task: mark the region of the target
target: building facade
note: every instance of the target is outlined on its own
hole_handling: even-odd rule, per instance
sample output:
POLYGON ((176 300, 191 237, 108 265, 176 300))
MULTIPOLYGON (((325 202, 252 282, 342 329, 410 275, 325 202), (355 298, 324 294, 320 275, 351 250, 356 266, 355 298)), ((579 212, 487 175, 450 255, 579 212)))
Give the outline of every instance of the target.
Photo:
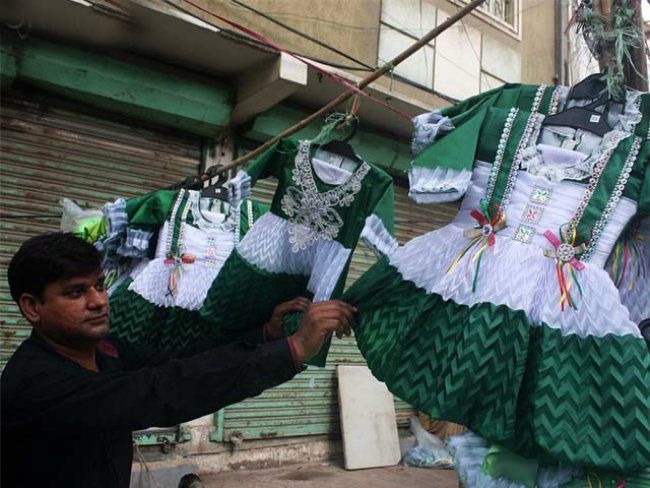
MULTIPOLYGON (((328 102, 344 89, 338 82, 292 57, 243 34, 238 25, 251 29, 276 46, 312 60, 319 67, 355 83, 386 62, 463 6, 466 0, 193 0, 192 5, 184 0, 26 0, 0 6, 3 25, 0 53, 1 108, 0 265, 1 357, 3 364, 31 330, 10 300, 5 273, 11 255, 28 236, 59 228, 60 198, 69 197, 83 207, 96 207, 117 197, 135 196, 170 184, 215 164, 222 164, 278 134, 328 102)), ((487 0, 484 5, 372 85, 367 93, 405 115, 400 116, 364 97, 359 108, 360 128, 352 143, 358 153, 387 170, 396 180, 396 235, 401 243, 449 222, 456 210, 453 205, 418 206, 408 200, 406 177, 410 160, 410 117, 510 82, 550 83, 563 77, 557 42, 567 15, 564 0, 487 0)), ((334 341, 327 368, 310 368, 292 381, 252 399, 173 429, 152 430, 135 434, 139 444, 165 462, 187 457, 204 471, 325 458, 340 451, 340 431, 335 364, 364 364, 353 339, 334 341)), ((349 281, 359 276, 376 259, 370 250, 361 245, 355 251, 349 281)), ((406 426, 413 409, 396 399, 397 425, 406 426)), ((260 183, 255 195, 263 200, 272 198, 274 182, 260 183)), ((318 134, 320 122, 303 129, 295 137, 310 138, 318 134)))

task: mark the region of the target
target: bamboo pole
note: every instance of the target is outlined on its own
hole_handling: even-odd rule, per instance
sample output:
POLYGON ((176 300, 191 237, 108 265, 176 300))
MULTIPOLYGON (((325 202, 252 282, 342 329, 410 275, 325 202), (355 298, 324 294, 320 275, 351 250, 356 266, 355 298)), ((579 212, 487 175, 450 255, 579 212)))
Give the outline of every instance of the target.
MULTIPOLYGON (((446 20, 389 62, 372 73, 358 83, 358 89, 363 89, 398 65, 458 21, 482 4, 486 0, 474 0, 446 20)), ((222 174, 243 164, 263 152, 281 139, 288 137, 302 129, 357 93, 354 89, 348 89, 323 107, 298 123, 279 134, 255 149, 225 165, 218 168, 212 177, 222 174)), ((204 181, 209 179, 208 175, 204 175, 200 177, 204 181)))

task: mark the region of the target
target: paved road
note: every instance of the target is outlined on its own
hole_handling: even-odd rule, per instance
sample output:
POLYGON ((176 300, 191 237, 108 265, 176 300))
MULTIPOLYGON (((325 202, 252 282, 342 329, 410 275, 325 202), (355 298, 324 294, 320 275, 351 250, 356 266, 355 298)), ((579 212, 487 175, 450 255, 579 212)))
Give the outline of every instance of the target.
POLYGON ((206 488, 458 488, 458 483, 454 471, 448 470, 434 470, 404 467, 400 466, 393 467, 352 471, 347 471, 335 464, 307 464, 305 465, 291 465, 286 467, 261 470, 252 470, 221 473, 202 478, 206 488))

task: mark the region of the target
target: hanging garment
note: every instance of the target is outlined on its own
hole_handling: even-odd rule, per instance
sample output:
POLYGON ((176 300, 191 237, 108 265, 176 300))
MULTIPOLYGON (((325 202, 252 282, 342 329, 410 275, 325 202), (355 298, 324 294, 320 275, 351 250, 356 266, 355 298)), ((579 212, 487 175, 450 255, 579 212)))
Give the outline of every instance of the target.
POLYGON ((260 218, 241 241, 223 266, 220 279, 213 284, 200 311, 203 317, 220 329, 234 329, 251 327, 266 321, 277 304, 301 295, 320 301, 341 297, 353 249, 361 237, 379 253, 388 254, 398 245, 393 237, 393 193, 392 178, 371 163, 363 162, 351 172, 340 165, 342 161, 333 154, 320 151, 308 141, 281 140, 273 146, 233 179, 233 191, 244 198, 259 178, 277 177, 278 186, 269 212, 260 218))
MULTIPOLYGON (((465 425, 485 440, 525 457, 538 459, 539 465, 585 465, 630 472, 650 465, 650 352, 603 265, 628 222, 650 214, 650 180, 648 131, 650 97, 628 90, 624 106, 612 120, 612 130, 599 140, 586 133, 542 126, 545 115, 564 108, 565 88, 508 85, 436 114, 428 114, 420 123, 438 126, 435 136, 415 159, 410 177, 411 195, 420 202, 450 201, 465 196, 453 223, 412 240, 370 269, 343 297, 359 309, 355 334, 359 347, 376 377, 385 382, 393 393, 433 417, 465 425)), ((455 462, 480 471, 486 458, 461 445, 454 449, 455 462)))
POLYGON ((131 200, 118 199, 115 203, 104 206, 108 237, 103 243, 105 254, 122 263, 117 281, 110 296, 111 316, 111 332, 116 336, 134 343, 181 348, 200 338, 215 337, 213 328, 203 320, 198 312, 212 283, 216 280, 223 265, 239 239, 266 210, 261 204, 250 201, 233 200, 233 205, 214 199, 201 198, 199 190, 159 190, 131 200), (131 258, 127 265, 123 264, 124 257, 131 258))
MULTIPOLYGON (((415 130, 412 145, 413 154, 418 154, 440 137, 454 129, 453 119, 471 138, 474 128, 463 124, 465 120, 477 111, 490 107, 515 108, 539 112, 546 115, 557 114, 559 107, 566 108, 588 104, 591 100, 567 100, 571 88, 562 86, 508 84, 470 98, 444 110, 421 115, 414 119, 415 130)), ((643 222, 633 221, 618 240, 607 264, 607 269, 620 291, 622 303, 629 309, 631 319, 638 323, 650 316, 650 257, 650 218, 643 222)), ((422 203, 444 201, 460 196, 455 189, 460 188, 461 193, 468 183, 470 175, 468 171, 463 171, 455 164, 443 171, 449 174, 447 178, 437 179, 434 173, 415 166, 410 174, 410 197, 422 203), (436 184, 443 185, 436 190, 436 184)), ((605 116, 611 126, 627 132, 633 132, 639 121, 640 92, 627 89, 624 104, 609 106, 605 116)), ((574 130, 566 127, 550 127, 542 135, 543 141, 589 153, 600 139, 587 132, 574 130)), ((554 167, 540 165, 540 158, 534 156, 537 152, 533 147, 523 156, 532 171, 556 181, 566 176, 576 180, 587 177, 588 171, 578 165, 554 167)), ((463 146, 456 149, 462 152, 463 146)))

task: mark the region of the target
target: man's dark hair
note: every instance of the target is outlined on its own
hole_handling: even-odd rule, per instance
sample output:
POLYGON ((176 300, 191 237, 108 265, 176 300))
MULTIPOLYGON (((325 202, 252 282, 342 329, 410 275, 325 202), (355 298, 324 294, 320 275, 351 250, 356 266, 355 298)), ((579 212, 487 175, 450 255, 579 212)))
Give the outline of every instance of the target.
POLYGON ((25 241, 14 255, 8 269, 8 279, 11 296, 17 302, 22 293, 29 293, 42 300, 45 287, 49 284, 58 280, 87 275, 97 271, 101 268, 101 257, 99 251, 92 245, 70 233, 56 232, 35 236, 25 241))

